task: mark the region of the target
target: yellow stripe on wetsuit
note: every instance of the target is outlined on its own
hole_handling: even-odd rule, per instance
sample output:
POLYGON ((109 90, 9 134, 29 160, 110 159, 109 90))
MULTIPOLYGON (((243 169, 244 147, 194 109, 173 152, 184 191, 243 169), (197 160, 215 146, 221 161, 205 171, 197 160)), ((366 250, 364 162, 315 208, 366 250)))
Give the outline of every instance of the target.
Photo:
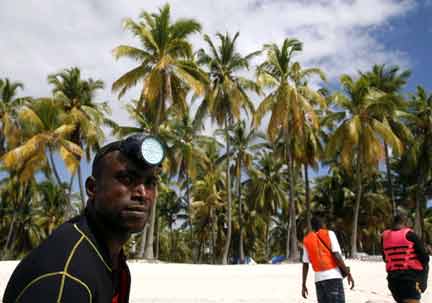
POLYGON ((75 229, 81 234, 80 239, 76 242, 69 255, 64 267, 63 271, 47 273, 37 277, 27 284, 17 297, 15 302, 19 302, 19 300, 23 295, 27 289, 36 283, 45 278, 46 278, 58 275, 62 276, 57 302, 61 302, 61 300, 63 293, 65 281, 66 277, 67 277, 84 287, 87 291, 89 296, 89 302, 92 302, 92 294, 90 289, 87 284, 82 281, 76 277, 67 272, 71 261, 77 249, 81 242, 85 239, 90 245, 94 250, 107 269, 111 272, 112 270, 108 264, 107 264, 99 251, 95 245, 88 237, 84 232, 80 230, 76 224, 74 224, 75 229))

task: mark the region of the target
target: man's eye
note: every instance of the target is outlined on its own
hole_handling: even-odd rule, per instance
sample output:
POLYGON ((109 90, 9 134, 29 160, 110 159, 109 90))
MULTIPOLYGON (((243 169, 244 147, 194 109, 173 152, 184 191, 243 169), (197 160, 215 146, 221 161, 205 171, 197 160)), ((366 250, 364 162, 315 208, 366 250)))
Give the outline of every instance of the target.
POLYGON ((147 178, 144 183, 146 185, 144 186, 155 187, 157 184, 158 179, 156 178, 147 178))
POLYGON ((133 179, 131 175, 124 174, 124 175, 122 174, 117 177, 119 181, 123 183, 124 184, 128 185, 132 183, 133 181, 133 179))

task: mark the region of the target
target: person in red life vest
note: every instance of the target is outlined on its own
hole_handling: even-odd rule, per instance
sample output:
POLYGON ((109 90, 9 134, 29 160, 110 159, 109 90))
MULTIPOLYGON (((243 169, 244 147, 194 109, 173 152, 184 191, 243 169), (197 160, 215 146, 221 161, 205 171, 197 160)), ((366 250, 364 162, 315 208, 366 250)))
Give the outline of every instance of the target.
POLYGON ((407 215, 405 211, 400 209, 394 217, 393 220, 392 228, 384 231, 382 235, 382 253, 386 266, 388 285, 394 299, 398 302, 411 303, 420 302, 421 294, 426 289, 427 273, 429 258, 428 252, 419 238, 411 229, 406 226, 407 222, 407 215))
POLYGON ((318 303, 345 303, 345 295, 343 287, 343 272, 347 277, 352 290, 354 287, 354 281, 349 269, 345 264, 342 257, 339 243, 334 232, 323 227, 322 219, 318 215, 314 215, 311 220, 312 230, 303 238, 303 252, 302 291, 302 296, 307 299, 308 291, 306 284, 309 267, 310 262, 315 273, 315 284, 318 303))
POLYGON ((93 162, 92 175, 86 179, 86 188, 88 199, 84 213, 61 225, 39 246, 33 250, 18 264, 7 285, 3 299, 3 303, 51 302, 74 303, 78 302, 101 303, 129 303, 131 280, 130 273, 122 247, 133 233, 141 232, 149 219, 156 197, 156 190, 161 163, 165 155, 164 145, 156 138, 145 134, 136 134, 125 139, 108 144, 98 151, 93 162))

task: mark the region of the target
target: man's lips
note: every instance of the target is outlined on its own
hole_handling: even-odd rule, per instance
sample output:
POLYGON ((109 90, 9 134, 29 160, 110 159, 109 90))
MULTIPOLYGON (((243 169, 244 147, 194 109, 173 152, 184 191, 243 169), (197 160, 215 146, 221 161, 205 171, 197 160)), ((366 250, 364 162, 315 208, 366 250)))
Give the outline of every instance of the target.
POLYGON ((123 216, 132 217, 142 217, 148 214, 149 213, 149 209, 146 206, 142 205, 130 205, 122 210, 122 212, 123 216))

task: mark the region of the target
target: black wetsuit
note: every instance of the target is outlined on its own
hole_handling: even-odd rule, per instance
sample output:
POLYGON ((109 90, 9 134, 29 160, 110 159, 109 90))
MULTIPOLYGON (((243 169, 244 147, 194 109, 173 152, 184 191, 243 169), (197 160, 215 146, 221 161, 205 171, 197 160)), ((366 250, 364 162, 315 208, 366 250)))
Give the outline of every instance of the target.
POLYGON ((51 236, 35 249, 20 262, 9 280, 3 299, 3 303, 22 302, 59 302, 66 303, 87 302, 108 303, 117 302, 121 303, 128 302, 130 289, 130 273, 122 253, 120 263, 120 271, 113 272, 107 247, 103 243, 95 227, 86 215, 82 215, 73 219, 57 228, 51 236))

